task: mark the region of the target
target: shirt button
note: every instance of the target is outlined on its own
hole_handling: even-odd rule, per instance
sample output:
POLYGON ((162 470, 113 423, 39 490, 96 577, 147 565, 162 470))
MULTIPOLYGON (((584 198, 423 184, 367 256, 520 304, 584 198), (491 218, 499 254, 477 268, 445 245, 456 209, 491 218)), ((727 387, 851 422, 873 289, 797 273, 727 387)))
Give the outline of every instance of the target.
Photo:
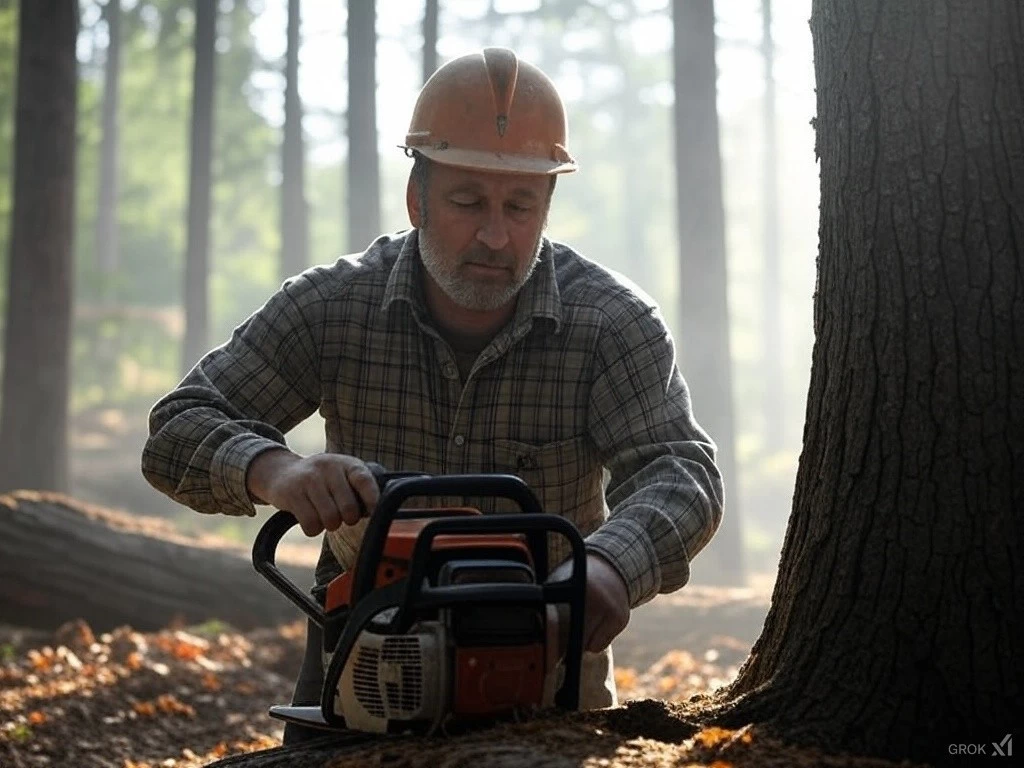
POLYGON ((463 446, 465 442, 465 437, 461 434, 455 436, 454 441, 457 446, 463 446))
POLYGON ((443 372, 444 376, 450 379, 454 379, 457 375, 457 371, 455 366, 450 362, 446 362, 443 366, 443 372))

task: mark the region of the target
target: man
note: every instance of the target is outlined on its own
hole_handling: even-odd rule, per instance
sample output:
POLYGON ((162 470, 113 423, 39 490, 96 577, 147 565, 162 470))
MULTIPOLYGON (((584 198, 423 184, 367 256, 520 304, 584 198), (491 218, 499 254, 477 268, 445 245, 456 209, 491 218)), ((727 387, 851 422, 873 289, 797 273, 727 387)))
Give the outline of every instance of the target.
MULTIPOLYGON (((394 470, 432 473, 507 472, 520 475, 536 491, 546 511, 570 518, 586 539, 588 575, 581 707, 592 708, 616 704, 610 644, 628 623, 631 608, 687 582, 690 559, 710 540, 721 518, 722 486, 711 441, 692 416, 688 390, 675 364, 673 343, 655 305, 607 271, 543 235, 556 175, 577 169, 565 147, 567 130, 563 105, 550 79, 509 50, 492 48, 447 63, 424 85, 414 109, 405 151, 415 158, 405 196, 412 230, 376 240, 365 253, 307 271, 290 280, 221 347, 212 351, 153 409, 142 471, 153 486, 201 512, 254 515, 256 502, 290 510, 309 537, 327 531, 315 582, 320 587, 353 563, 363 529, 357 496, 371 513, 379 493, 366 461, 394 470), (318 408, 326 423, 326 453, 301 457, 285 447, 284 434, 318 408)), ((293 703, 317 703, 322 676, 319 633, 312 627, 293 703)), ((551 562, 566 569, 567 543, 551 541, 551 562)), ((289 729, 285 740, 299 739, 298 729, 289 729)))

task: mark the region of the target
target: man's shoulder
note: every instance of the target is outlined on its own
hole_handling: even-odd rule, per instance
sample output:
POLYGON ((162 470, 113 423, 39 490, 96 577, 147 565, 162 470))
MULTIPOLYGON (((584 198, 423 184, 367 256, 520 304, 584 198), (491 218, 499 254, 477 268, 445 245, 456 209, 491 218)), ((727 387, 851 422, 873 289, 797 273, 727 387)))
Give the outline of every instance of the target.
POLYGON ((575 310, 602 315, 614 321, 624 317, 648 316, 659 312, 658 305, 652 297, 633 281, 617 271, 587 258, 565 243, 551 241, 551 249, 560 298, 564 307, 571 307, 575 310))
POLYGON ((332 263, 315 265, 285 282, 301 290, 312 291, 324 299, 336 297, 349 291, 359 291, 369 294, 382 293, 396 261, 406 241, 407 233, 381 235, 362 252, 343 255, 332 263))

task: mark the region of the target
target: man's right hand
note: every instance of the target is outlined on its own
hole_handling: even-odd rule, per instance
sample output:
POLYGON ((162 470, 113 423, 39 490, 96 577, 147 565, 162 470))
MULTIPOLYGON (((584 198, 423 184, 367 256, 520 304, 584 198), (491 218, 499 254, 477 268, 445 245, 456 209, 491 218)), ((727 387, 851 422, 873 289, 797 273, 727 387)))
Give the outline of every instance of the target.
POLYGON ((246 485, 253 500, 292 512, 306 536, 315 536, 326 530, 332 531, 338 529, 342 523, 354 525, 364 516, 371 513, 380 497, 377 480, 364 462, 356 457, 341 454, 323 453, 303 457, 285 448, 264 451, 252 461, 247 472, 246 485))

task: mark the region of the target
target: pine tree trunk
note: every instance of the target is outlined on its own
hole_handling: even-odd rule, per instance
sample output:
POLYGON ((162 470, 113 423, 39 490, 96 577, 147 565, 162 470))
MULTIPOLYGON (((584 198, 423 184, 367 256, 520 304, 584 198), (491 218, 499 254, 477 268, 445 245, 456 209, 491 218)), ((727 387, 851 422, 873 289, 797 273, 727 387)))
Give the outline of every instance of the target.
POLYGON ((423 30, 423 79, 425 83, 438 67, 437 47, 439 22, 439 0, 425 0, 424 7, 423 30))
POLYGON ((695 574, 708 574, 721 583, 744 584, 746 577, 741 535, 732 390, 724 216, 717 116, 714 11, 712 0, 673 0, 675 101, 674 116, 676 164, 677 220, 680 254, 680 337, 677 341, 683 372, 691 389, 695 414, 719 448, 717 459, 725 484, 725 512, 721 527, 695 567, 695 574))
POLYGON ((119 246, 117 216, 118 176, 118 153, 119 133, 118 118, 121 35, 121 0, 107 0, 103 12, 107 23, 108 43, 104 68, 104 87, 102 111, 102 126, 99 191, 96 230, 96 261, 102 272, 111 275, 117 268, 119 246))
POLYGON ((763 398, 764 428, 764 453, 769 454, 779 453, 787 444, 788 415, 785 408, 784 365, 787 352, 782 329, 782 287, 779 245, 779 222, 776 111, 774 64, 775 57, 772 30, 772 0, 762 0, 762 53, 765 70, 765 90, 763 111, 764 133, 763 160, 763 200, 764 212, 762 292, 763 300, 762 331, 762 359, 760 377, 764 383, 763 398))
POLYGON ((309 266, 308 241, 308 210, 305 196, 304 143, 302 122, 303 110, 298 85, 299 50, 301 45, 300 22, 300 0, 288 0, 288 16, 286 61, 285 116, 282 149, 282 223, 281 280, 297 274, 309 266))
POLYGON ((374 0, 348 0, 348 137, 349 143, 347 168, 348 228, 348 252, 362 252, 380 233, 380 189, 376 121, 376 90, 375 59, 376 41, 374 0))
POLYGON ((730 693, 741 698, 723 722, 768 721, 790 738, 838 750, 928 761, 949 760, 951 743, 997 743, 1017 725, 1024 688, 1024 248, 1024 59, 1020 55, 1024 21, 1018 1, 857 0, 846 4, 815 0, 812 18, 818 97, 817 150, 821 165, 819 284, 815 305, 815 342, 803 452, 773 603, 762 634, 730 693))
POLYGON ((196 20, 194 46, 195 56, 193 79, 193 95, 187 235, 187 247, 185 267, 185 332, 183 348, 182 371, 187 372, 208 350, 209 323, 208 290, 212 170, 211 165, 213 128, 216 24, 217 3, 197 0, 195 6, 196 20))
POLYGON ((69 387, 69 358, 73 268, 74 191, 76 143, 78 3, 74 0, 38 0, 20 5, 14 160, 14 197, 8 273, 8 291, 0 417, 0 489, 27 488, 64 490, 68 482, 67 422, 69 387))

